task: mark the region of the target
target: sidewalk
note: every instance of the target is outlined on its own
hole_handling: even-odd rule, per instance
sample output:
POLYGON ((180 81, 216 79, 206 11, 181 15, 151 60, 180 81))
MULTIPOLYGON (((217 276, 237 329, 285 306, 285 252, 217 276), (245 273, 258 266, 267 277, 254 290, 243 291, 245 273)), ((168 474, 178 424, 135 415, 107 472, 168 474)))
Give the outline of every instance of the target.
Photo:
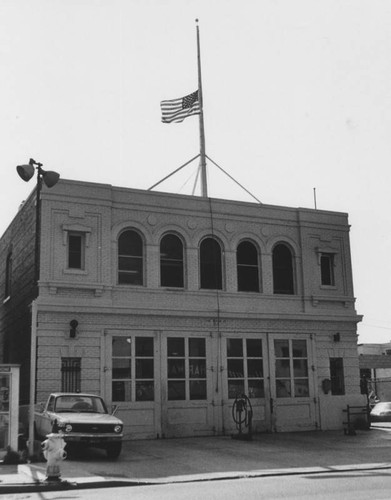
POLYGON ((375 427, 368 431, 358 431, 356 436, 345 436, 342 431, 327 431, 296 433, 262 434, 254 436, 252 441, 240 441, 225 437, 212 437, 131 441, 125 442, 121 456, 117 461, 109 461, 102 450, 87 450, 82 454, 69 460, 65 460, 61 465, 61 483, 46 483, 46 462, 17 465, 0 465, 0 494, 13 492, 100 487, 208 480, 227 478, 265 476, 284 474, 331 472, 339 472, 343 470, 363 470, 383 468, 391 468, 391 428, 375 427))

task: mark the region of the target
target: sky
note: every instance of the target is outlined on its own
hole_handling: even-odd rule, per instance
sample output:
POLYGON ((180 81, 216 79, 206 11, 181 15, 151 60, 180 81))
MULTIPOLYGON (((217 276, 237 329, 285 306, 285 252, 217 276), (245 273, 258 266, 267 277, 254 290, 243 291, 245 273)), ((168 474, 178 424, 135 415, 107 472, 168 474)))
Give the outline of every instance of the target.
MULTIPOLYGON (((359 343, 382 343, 391 341, 391 230, 390 226, 391 210, 391 1, 385 0, 0 0, 0 235, 4 231, 35 185, 23 182, 16 173, 15 166, 27 163, 30 157, 43 164, 44 169, 57 171, 64 178, 146 190, 199 153, 198 116, 190 117, 180 124, 162 124, 159 102, 193 93, 198 87, 195 19, 199 19, 206 150, 207 155, 264 204, 311 208, 321 209, 348 213, 357 312, 365 317, 358 327, 359 343)), ((208 188, 210 197, 249 201, 255 200, 210 162, 208 162, 208 188)), ((198 162, 193 162, 158 186, 156 190, 192 194, 198 162)))

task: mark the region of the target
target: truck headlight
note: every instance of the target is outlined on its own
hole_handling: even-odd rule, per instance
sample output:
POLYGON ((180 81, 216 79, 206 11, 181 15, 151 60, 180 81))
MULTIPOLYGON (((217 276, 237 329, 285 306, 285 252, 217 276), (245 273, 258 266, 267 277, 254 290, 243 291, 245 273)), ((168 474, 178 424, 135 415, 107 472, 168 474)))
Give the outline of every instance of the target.
POLYGON ((116 425, 114 428, 114 432, 119 433, 122 431, 122 426, 120 425, 116 425))

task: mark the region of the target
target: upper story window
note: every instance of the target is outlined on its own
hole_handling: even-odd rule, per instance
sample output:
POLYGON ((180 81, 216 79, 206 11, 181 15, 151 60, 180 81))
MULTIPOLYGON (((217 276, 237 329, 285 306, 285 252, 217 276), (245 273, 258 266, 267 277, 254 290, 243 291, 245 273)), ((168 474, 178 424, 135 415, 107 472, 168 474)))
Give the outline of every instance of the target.
POLYGON ((320 258, 321 280, 321 285, 330 286, 335 286, 334 269, 334 254, 330 253, 321 253, 320 258))
POLYGON ((291 251, 287 245, 280 243, 275 246, 273 250, 272 260, 273 264, 273 286, 274 294, 294 294, 293 262, 291 251))
POLYGON ((5 284, 5 297, 6 299, 11 296, 12 276, 12 265, 13 261, 12 257, 12 253, 9 253, 6 260, 5 284))
POLYGON ((162 239, 160 243, 160 276, 161 286, 183 288, 184 284, 184 274, 183 251, 183 244, 180 238, 173 234, 167 234, 162 239))
POLYGON ((201 242, 200 249, 200 279, 201 289, 222 289, 222 254, 220 244, 213 238, 206 238, 201 242))
POLYGON ((80 233, 76 233, 68 232, 68 269, 84 269, 85 257, 85 234, 80 233))
POLYGON ((237 248, 237 269, 238 291, 259 292, 259 275, 258 252, 256 247, 251 241, 242 241, 237 248))
POLYGON ((120 235, 118 241, 118 284, 143 285, 143 241, 139 233, 133 230, 127 230, 120 235))
POLYGON ((91 237, 91 227, 79 224, 62 224, 63 238, 63 245, 66 246, 66 269, 63 269, 65 273, 76 271, 76 272, 81 271, 85 272, 86 262, 86 250, 89 246, 91 237))

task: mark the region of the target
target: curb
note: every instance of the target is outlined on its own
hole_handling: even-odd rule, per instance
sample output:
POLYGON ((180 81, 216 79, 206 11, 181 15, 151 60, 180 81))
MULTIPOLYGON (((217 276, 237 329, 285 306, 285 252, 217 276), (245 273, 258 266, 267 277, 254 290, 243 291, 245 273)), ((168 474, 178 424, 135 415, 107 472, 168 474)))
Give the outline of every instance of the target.
POLYGON ((302 475, 328 474, 344 473, 351 471, 364 471, 386 469, 391 469, 391 463, 375 463, 369 464, 317 467, 261 470, 243 472, 221 473, 216 473, 182 476, 174 476, 161 479, 129 480, 79 480, 69 481, 65 480, 48 482, 20 483, 11 483, 0 485, 0 494, 44 492, 73 490, 109 488, 160 485, 166 484, 230 480, 263 477, 302 475))

